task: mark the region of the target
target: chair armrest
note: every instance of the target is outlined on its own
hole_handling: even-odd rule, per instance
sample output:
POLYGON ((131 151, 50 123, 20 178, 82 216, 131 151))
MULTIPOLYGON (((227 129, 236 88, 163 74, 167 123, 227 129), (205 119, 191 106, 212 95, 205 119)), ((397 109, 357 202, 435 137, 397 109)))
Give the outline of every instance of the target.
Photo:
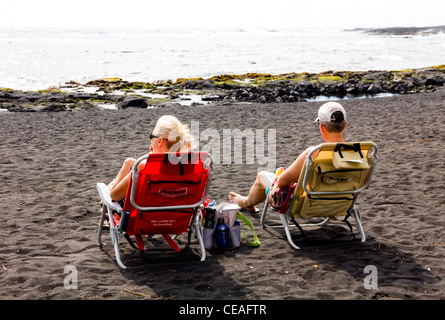
POLYGON ((120 206, 118 202, 112 200, 110 196, 110 192, 108 186, 103 183, 97 183, 96 185, 101 200, 104 204, 106 206, 113 210, 120 212, 122 211, 122 207, 120 206))

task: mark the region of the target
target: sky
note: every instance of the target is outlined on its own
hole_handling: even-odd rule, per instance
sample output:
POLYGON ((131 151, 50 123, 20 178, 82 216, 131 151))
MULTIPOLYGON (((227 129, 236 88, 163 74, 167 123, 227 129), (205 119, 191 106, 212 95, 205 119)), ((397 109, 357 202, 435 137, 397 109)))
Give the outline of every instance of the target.
POLYGON ((445 1, 441 0, 374 0, 370 1, 354 0, 245 0, 225 0, 221 1, 205 0, 86 0, 0 0, 0 27, 50 27, 77 28, 81 27, 98 28, 220 28, 228 27, 233 28, 328 27, 356 28, 406 27, 417 27, 445 25, 445 1))

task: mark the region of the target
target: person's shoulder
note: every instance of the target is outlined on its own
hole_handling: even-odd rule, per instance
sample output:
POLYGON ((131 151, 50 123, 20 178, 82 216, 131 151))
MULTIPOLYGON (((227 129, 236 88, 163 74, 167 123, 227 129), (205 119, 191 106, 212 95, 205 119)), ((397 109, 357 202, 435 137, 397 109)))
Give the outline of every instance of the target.
POLYGON ((297 159, 297 160, 300 159, 304 159, 311 151, 314 147, 315 146, 312 146, 307 148, 301 153, 300 153, 297 159))
MULTIPOLYGON (((315 146, 311 146, 307 148, 302 154, 303 157, 305 158, 317 147, 315 146)), ((312 157, 315 157, 318 153, 318 151, 316 151, 313 155, 312 153, 312 157)))

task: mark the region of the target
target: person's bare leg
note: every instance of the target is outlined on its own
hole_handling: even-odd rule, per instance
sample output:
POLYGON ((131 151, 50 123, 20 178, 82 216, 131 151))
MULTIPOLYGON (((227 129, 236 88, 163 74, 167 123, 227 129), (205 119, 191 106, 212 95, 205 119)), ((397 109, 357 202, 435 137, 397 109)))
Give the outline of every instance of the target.
MULTIPOLYGON (((116 177, 109 185, 110 192, 113 188, 115 186, 130 172, 132 167, 136 161, 136 159, 131 158, 127 158, 124 162, 119 172, 116 177)), ((109 228, 109 222, 105 219, 104 224, 104 225, 109 228)), ((105 212, 104 212, 107 216, 108 212, 107 207, 105 207, 105 212)))
POLYGON ((234 192, 230 192, 228 197, 230 202, 237 204, 241 208, 249 210, 254 210, 256 204, 263 202, 266 198, 266 190, 267 188, 261 176, 257 174, 257 177, 249 192, 249 196, 243 196, 234 192))
POLYGON ((124 162, 119 172, 114 180, 113 179, 112 185, 109 190, 113 189, 113 186, 116 186, 131 170, 131 169, 136 161, 136 159, 132 158, 127 158, 124 162))

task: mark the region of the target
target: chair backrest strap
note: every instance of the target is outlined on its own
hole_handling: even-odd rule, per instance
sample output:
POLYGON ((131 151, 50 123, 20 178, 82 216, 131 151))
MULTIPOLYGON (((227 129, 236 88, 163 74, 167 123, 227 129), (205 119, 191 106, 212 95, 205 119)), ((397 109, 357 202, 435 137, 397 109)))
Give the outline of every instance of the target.
POLYGON ((341 151, 343 147, 344 150, 353 150, 354 152, 358 152, 361 158, 365 158, 364 157, 361 151, 360 143, 346 144, 342 143, 338 143, 334 149, 334 152, 338 152, 341 158, 343 158, 343 155, 341 151))

